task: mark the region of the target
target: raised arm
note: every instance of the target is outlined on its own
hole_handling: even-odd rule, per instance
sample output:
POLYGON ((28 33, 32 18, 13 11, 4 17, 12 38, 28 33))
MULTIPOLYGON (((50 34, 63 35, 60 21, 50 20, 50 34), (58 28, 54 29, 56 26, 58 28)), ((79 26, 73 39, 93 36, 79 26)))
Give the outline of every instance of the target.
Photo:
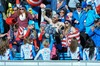
POLYGON ((35 48, 32 44, 32 54, 35 59, 36 53, 35 52, 35 48))
POLYGON ((35 57, 34 60, 37 60, 41 53, 41 50, 39 50, 39 51, 35 57))
POLYGON ((52 50, 54 42, 53 35, 50 35, 50 47, 49 45, 50 50, 52 50))
POLYGON ((49 22, 50 25, 52 22, 51 18, 48 18, 45 14, 45 8, 42 12, 42 16, 45 17, 43 18, 49 22))
POLYGON ((0 34, 0 37, 3 37, 7 35, 7 33, 3 34, 0 34))

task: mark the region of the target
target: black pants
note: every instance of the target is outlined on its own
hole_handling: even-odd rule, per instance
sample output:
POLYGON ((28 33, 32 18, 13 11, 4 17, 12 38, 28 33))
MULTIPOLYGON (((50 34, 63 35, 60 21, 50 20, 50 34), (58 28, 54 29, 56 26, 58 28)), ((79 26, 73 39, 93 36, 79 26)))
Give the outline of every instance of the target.
POLYGON ((85 32, 80 32, 80 38, 82 47, 84 48, 86 43, 87 35, 85 32))

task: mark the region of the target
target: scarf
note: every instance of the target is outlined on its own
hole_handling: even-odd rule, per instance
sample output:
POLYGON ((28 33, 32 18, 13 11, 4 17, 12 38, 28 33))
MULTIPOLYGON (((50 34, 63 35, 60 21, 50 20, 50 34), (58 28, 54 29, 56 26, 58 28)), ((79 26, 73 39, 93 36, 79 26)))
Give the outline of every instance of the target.
POLYGON ((26 19, 26 14, 24 13, 22 13, 19 17, 20 20, 23 21, 26 19))

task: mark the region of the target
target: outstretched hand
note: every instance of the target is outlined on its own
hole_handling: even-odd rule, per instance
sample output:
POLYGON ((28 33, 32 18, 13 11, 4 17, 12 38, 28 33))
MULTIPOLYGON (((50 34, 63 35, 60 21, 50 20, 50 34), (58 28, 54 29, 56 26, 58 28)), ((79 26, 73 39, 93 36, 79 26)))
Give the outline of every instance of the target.
POLYGON ((46 5, 42 3, 40 6, 42 9, 46 7, 46 5))

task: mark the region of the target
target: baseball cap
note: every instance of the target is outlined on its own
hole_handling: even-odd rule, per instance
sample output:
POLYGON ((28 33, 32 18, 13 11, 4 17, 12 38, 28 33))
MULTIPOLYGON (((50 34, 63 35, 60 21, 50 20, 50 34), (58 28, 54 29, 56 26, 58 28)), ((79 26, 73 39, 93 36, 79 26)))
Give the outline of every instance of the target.
POLYGON ((77 3, 76 6, 77 8, 81 8, 81 4, 79 3, 77 3))

